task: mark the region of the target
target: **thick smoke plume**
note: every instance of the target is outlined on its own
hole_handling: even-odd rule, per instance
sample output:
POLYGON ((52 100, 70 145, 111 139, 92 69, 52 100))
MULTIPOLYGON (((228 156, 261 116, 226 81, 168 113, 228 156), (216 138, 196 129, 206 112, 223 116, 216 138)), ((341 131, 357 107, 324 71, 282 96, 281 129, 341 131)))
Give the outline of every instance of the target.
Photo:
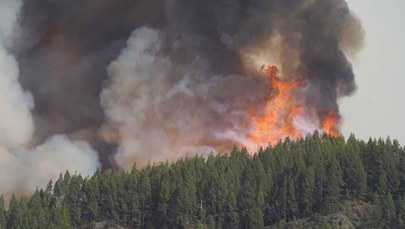
POLYGON ((362 43, 363 33, 359 23, 343 0, 260 0, 256 1, 228 0, 134 0, 99 0, 77 1, 31 0, 23 2, 8 0, 0 4, 7 14, 0 14, 5 24, 0 29, 1 42, 0 55, 1 118, 0 127, 0 161, 2 169, 12 175, 16 171, 36 170, 12 179, 8 176, 0 177, 1 184, 13 183, 5 192, 31 188, 56 175, 55 171, 67 168, 88 174, 98 168, 97 156, 91 147, 97 150, 104 168, 116 167, 130 169, 135 161, 138 165, 165 160, 172 160, 188 154, 226 152, 235 144, 247 146, 251 149, 273 141, 270 135, 278 131, 277 138, 297 136, 285 130, 298 130, 298 136, 318 130, 328 132, 326 126, 334 130, 339 128, 339 115, 338 98, 352 94, 356 88, 353 71, 346 57, 355 53, 362 43), (282 90, 274 86, 277 79, 299 85, 278 100, 289 103, 281 106, 276 125, 268 126, 267 119, 274 113, 275 105, 272 101, 280 95, 282 90), (266 65, 276 65, 280 71, 268 73, 262 71, 266 65), (59 161, 69 161, 77 167, 71 167, 59 161), (55 161, 56 166, 51 166, 50 160, 55 161))
POLYGON ((91 175, 99 166, 98 157, 96 152, 85 142, 79 141, 71 142, 66 136, 54 136, 49 138, 46 142, 33 148, 28 147, 34 131, 33 119, 30 111, 34 108, 33 99, 30 93, 23 90, 18 80, 19 72, 18 65, 14 57, 9 51, 14 35, 17 30, 17 21, 22 2, 15 0, 3 0, 0 4, 0 122, 0 193, 9 198, 12 193, 21 194, 31 193, 36 187, 46 185, 50 179, 56 179, 60 172, 68 169, 72 171, 76 171, 85 175, 91 175))
MULTIPOLYGON (((356 88, 352 69, 344 51, 351 51, 361 44, 361 28, 343 1, 256 1, 251 3, 243 1, 167 1, 165 7, 166 20, 163 26, 138 28, 132 34, 120 56, 108 67, 109 83, 101 94, 101 103, 106 112, 108 122, 119 145, 115 160, 121 167, 130 168, 134 160, 143 164, 148 160, 154 161, 174 158, 195 152, 206 152, 229 149, 235 143, 255 148, 255 143, 267 144, 272 132, 280 132, 286 128, 298 128, 300 135, 323 128, 323 124, 331 113, 334 118, 339 113, 337 99, 342 96, 350 95, 356 88), (305 112, 292 121, 292 127, 286 127, 285 121, 293 110, 280 109, 282 126, 265 136, 262 142, 251 142, 250 135, 256 130, 252 124, 252 117, 266 116, 266 103, 275 92, 275 88, 269 87, 268 79, 259 72, 260 66, 268 63, 277 64, 282 70, 281 78, 286 81, 305 80, 305 85, 294 92, 287 100, 293 100, 296 107, 303 107, 305 112)), ((290 136, 282 133, 279 137, 290 136)), ((283 107, 288 104, 276 104, 283 107)))
MULTIPOLYGON (((117 133, 112 135, 118 135, 119 147, 116 160, 119 165, 129 169, 133 162, 144 164, 149 160, 156 161, 167 159, 173 159, 191 153, 208 153, 217 149, 229 148, 237 141, 233 138, 249 129, 249 116, 243 111, 252 104, 258 103, 264 98, 265 84, 261 84, 260 80, 247 77, 236 73, 224 75, 214 73, 206 59, 200 59, 196 56, 185 57, 178 63, 181 53, 164 53, 164 49, 173 47, 164 47, 166 38, 163 32, 149 28, 141 28, 134 31, 128 42, 128 46, 121 54, 118 59, 109 66, 108 71, 111 78, 111 83, 101 94, 101 102, 106 111, 108 122, 117 133)), ((112 134, 105 130, 105 135, 112 134)))

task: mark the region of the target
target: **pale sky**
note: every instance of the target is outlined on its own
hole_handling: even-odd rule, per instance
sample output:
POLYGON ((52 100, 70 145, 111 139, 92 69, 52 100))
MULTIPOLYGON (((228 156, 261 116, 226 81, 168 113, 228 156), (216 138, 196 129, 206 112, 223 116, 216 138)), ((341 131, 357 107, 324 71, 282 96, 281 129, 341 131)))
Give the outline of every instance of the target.
POLYGON ((398 139, 401 146, 405 144, 405 60, 405 0, 388 0, 384 1, 370 0, 347 0, 349 7, 360 20, 365 31, 365 38, 364 47, 355 58, 351 58, 356 77, 358 88, 357 92, 352 96, 340 100, 341 109, 343 116, 343 123, 342 128, 344 136, 348 136, 351 133, 355 133, 356 137, 367 140, 370 136, 374 138, 390 136, 393 139, 398 139))

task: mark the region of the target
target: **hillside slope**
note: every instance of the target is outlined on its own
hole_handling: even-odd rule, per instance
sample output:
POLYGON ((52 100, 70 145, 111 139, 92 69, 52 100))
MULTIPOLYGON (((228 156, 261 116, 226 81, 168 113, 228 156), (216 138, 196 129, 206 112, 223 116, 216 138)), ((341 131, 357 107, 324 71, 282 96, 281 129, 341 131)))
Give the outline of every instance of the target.
POLYGON ((229 155, 213 155, 206 158, 198 156, 180 159, 174 164, 162 163, 139 168, 134 167, 130 172, 118 171, 97 172, 91 177, 84 178, 77 174, 72 175, 69 171, 61 175, 57 181, 49 183, 46 188, 37 190, 32 196, 19 198, 14 197, 10 201, 8 212, 4 212, 4 199, 1 200, 0 226, 10 228, 84 228, 97 222, 107 222, 109 226, 120 225, 125 228, 269 228, 285 227, 290 228, 325 228, 342 223, 358 228, 405 228, 405 150, 394 139, 361 141, 352 136, 346 140, 342 137, 314 134, 303 139, 295 141, 288 139, 274 146, 261 149, 251 157, 245 149, 234 148, 229 155))

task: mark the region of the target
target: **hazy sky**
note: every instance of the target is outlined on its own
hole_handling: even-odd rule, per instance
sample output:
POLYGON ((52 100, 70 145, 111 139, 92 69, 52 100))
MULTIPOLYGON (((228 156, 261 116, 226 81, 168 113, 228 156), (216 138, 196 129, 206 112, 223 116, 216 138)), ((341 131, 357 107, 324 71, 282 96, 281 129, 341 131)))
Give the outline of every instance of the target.
POLYGON ((365 30, 365 40, 363 49, 360 52, 352 61, 358 86, 357 92, 351 97, 344 98, 340 102, 344 120, 342 128, 345 136, 352 132, 359 138, 366 139, 370 137, 385 137, 389 135, 392 139, 398 139, 401 145, 405 144, 405 73, 405 0, 389 0, 385 1, 367 0, 348 0, 349 7, 360 19, 365 30))

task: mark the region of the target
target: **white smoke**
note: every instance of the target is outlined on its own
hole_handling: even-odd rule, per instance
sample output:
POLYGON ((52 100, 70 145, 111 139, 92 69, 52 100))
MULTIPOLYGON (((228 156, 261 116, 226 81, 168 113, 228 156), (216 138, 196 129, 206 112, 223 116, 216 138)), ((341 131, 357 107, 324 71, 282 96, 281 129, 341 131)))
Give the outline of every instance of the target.
POLYGON ((168 74, 172 73, 172 63, 169 58, 160 53, 165 35, 160 31, 144 27, 134 31, 128 41, 127 46, 116 60, 109 66, 108 71, 111 81, 109 87, 105 88, 101 94, 101 103, 104 108, 110 124, 118 131, 119 145, 115 160, 120 167, 130 169, 135 161, 139 165, 145 165, 148 161, 153 162, 167 160, 171 161, 190 153, 207 153, 214 152, 213 148, 200 142, 204 138, 203 133, 200 129, 202 125, 200 116, 205 114, 199 112, 198 104, 190 101, 195 101, 196 97, 206 96, 206 90, 202 87, 197 90, 191 86, 192 82, 187 75, 178 78, 182 79, 175 83, 167 82, 171 79, 168 74), (187 104, 191 105, 188 110, 184 108, 187 104))
POLYGON ((96 171, 100 166, 97 154, 87 143, 78 141, 72 143, 66 136, 55 136, 48 139, 45 143, 32 149, 27 149, 27 145, 33 136, 34 128, 31 112, 34 106, 33 100, 31 94, 23 90, 18 80, 19 72, 18 65, 15 59, 8 51, 17 28, 18 17, 22 2, 19 0, 2 0, 0 3, 0 193, 8 197, 13 193, 22 194, 26 194, 34 191, 36 187, 44 187, 50 179, 54 180, 58 178, 59 173, 66 170, 75 171, 85 176, 90 175, 96 171))
POLYGON ((170 60, 157 56, 162 44, 162 34, 155 30, 148 28, 143 28, 134 31, 127 43, 127 48, 123 50, 119 58, 110 65, 108 69, 109 74, 112 80, 110 87, 105 89, 101 94, 101 101, 102 105, 105 109, 107 117, 113 122, 119 126, 120 145, 115 159, 120 166, 128 169, 131 168, 136 159, 139 164, 144 164, 148 161, 140 161, 145 157, 152 161, 165 158, 170 160, 174 155, 170 140, 161 128, 151 126, 145 130, 142 125, 153 119, 151 110, 161 102, 161 92, 167 90, 164 88, 166 75, 170 68, 170 60))
POLYGON ((8 150, 5 148, 0 148, 0 192, 8 197, 13 193, 26 194, 31 192, 38 187, 44 187, 48 183, 50 179, 56 180, 61 172, 68 170, 72 173, 76 172, 85 176, 92 175, 99 167, 98 157, 96 152, 90 147, 88 143, 81 141, 77 141, 71 142, 65 135, 56 135, 51 137, 41 145, 29 150, 23 148, 8 150))
POLYGON ((260 88, 255 81, 246 77, 232 74, 228 75, 212 76, 210 71, 205 68, 205 59, 197 57, 186 63, 177 63, 176 45, 184 45, 179 41, 169 45, 172 50, 168 51, 165 32, 147 27, 135 29, 127 42, 127 46, 121 53, 117 59, 111 63, 108 69, 108 74, 110 78, 108 86, 101 93, 101 104, 105 111, 108 121, 102 133, 104 139, 118 143, 118 148, 114 158, 119 167, 129 169, 135 164, 142 166, 149 162, 170 161, 188 155, 201 154, 206 155, 231 148, 235 141, 241 143, 246 142, 245 136, 241 135, 247 127, 249 118, 244 111, 245 104, 251 103, 255 100, 255 96, 260 95, 260 88), (239 93, 242 89, 246 93, 239 93))
POLYGON ((3 0, 0 4, 0 146, 8 147, 23 144, 30 140, 34 129, 33 122, 30 111, 33 107, 32 98, 30 94, 23 91, 18 81, 18 75, 19 73, 17 63, 12 55, 8 53, 7 48, 9 46, 15 30, 17 22, 19 9, 21 8, 22 1, 17 0, 3 0))

